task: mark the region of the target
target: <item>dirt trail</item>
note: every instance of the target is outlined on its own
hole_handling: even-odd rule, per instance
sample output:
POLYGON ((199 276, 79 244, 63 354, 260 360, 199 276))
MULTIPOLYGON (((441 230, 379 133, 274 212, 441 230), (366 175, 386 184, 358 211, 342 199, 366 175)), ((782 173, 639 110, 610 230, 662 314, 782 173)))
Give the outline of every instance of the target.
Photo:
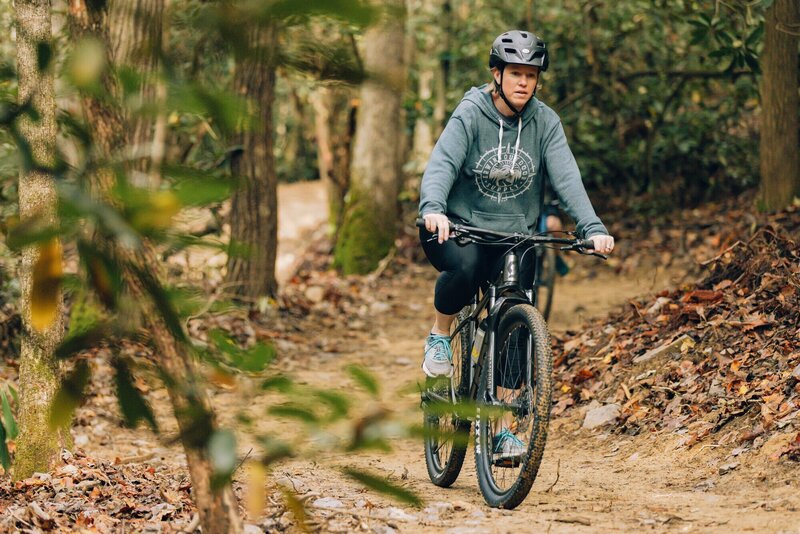
MULTIPOLYGON (((309 507, 318 529, 327 532, 369 531, 380 532, 637 532, 645 530, 680 532, 800 532, 800 496, 796 474, 788 466, 768 461, 769 442, 758 455, 739 457, 734 468, 713 443, 689 450, 677 448, 678 436, 667 433, 631 437, 581 429, 581 413, 553 420, 542 468, 527 500, 514 512, 487 508, 478 490, 471 445, 462 474, 451 489, 440 489, 429 483, 419 438, 396 438, 389 452, 374 450, 352 454, 316 453, 313 458, 296 459, 274 468, 271 479, 292 488, 300 495, 327 499, 309 507), (418 493, 427 505, 422 509, 404 506, 359 486, 339 473, 341 465, 368 468, 418 493)), ((390 410, 399 420, 420 421, 419 396, 414 385, 420 377, 421 340, 429 327, 434 271, 426 266, 412 266, 412 275, 398 279, 384 278, 381 290, 384 306, 376 308, 369 321, 353 321, 347 331, 320 324, 296 333, 320 348, 309 353, 290 343, 281 343, 277 366, 303 384, 325 388, 353 386, 343 369, 349 362, 364 365, 381 380, 380 403, 360 394, 353 397, 362 416, 378 409, 390 410)), ((643 270, 620 276, 609 269, 577 269, 559 283, 552 322, 556 331, 579 327, 581 320, 607 312, 639 293, 656 290, 679 281, 679 272, 643 270)), ((143 431, 131 432, 116 428, 98 433, 96 420, 89 426, 74 429, 78 441, 90 454, 104 458, 148 456, 147 461, 175 468, 183 463, 179 448, 162 445, 143 431)), ((255 381, 240 379, 233 385, 213 391, 213 403, 223 425, 237 426, 236 415, 245 412, 257 422, 258 430, 287 438, 309 435, 296 432, 298 423, 280 422, 264 411, 281 397, 260 392, 255 381)), ((167 434, 173 427, 164 391, 152 391, 150 397, 167 434)), ((267 529, 283 529, 288 518, 250 518, 267 529)), ((259 450, 252 435, 242 431, 239 446, 242 456, 252 447, 259 450)), ((110 406, 114 398, 107 396, 92 401, 110 406)))
MULTIPOLYGON (((574 417, 554 420, 541 472, 527 500, 515 512, 487 509, 478 491, 470 446, 464 471, 452 489, 443 490, 428 483, 420 442, 412 440, 397 440, 391 453, 378 452, 349 458, 331 458, 336 465, 352 464, 393 474, 394 481, 400 481, 407 469, 407 486, 421 495, 432 508, 421 511, 401 507, 408 517, 390 522, 401 532, 416 532, 423 523, 429 531, 472 532, 518 532, 523 524, 526 532, 584 532, 639 531, 646 528, 684 532, 796 532, 800 523, 800 499, 793 471, 758 459, 736 472, 720 476, 721 461, 708 448, 690 452, 674 449, 679 437, 667 434, 630 437, 580 430, 581 419, 574 417)), ((418 403, 418 394, 406 387, 419 379, 420 339, 429 325, 426 316, 430 301, 433 274, 421 267, 414 283, 392 288, 392 310, 376 318, 376 324, 366 329, 382 333, 370 342, 354 347, 330 360, 312 358, 307 365, 298 364, 295 372, 303 379, 319 384, 330 384, 345 362, 359 362, 381 377, 385 389, 384 402, 402 401, 393 408, 399 412, 412 412, 418 403)), ((396 506, 383 499, 364 495, 331 469, 310 469, 307 463, 296 462, 284 470, 299 489, 339 499, 347 509, 356 511, 365 498, 383 506, 396 506)), ((572 289, 579 294, 586 294, 601 281, 576 281, 572 289)), ((613 278, 604 280, 602 287, 622 298, 613 278)), ((336 530, 336 519, 326 528, 336 530)), ((345 510, 335 516, 347 518, 345 510)), ((375 509, 376 517, 386 510, 375 509)))
POLYGON ((278 187, 278 231, 279 237, 278 253, 276 263, 276 277, 279 284, 283 284, 291 277, 297 264, 301 259, 303 249, 310 234, 325 223, 327 219, 327 191, 319 181, 282 184, 278 187))

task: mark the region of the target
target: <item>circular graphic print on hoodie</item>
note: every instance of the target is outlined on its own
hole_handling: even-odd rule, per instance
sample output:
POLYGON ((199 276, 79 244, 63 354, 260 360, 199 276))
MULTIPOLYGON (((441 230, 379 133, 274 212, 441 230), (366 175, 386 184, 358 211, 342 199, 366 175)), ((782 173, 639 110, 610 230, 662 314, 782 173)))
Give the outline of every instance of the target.
POLYGON ((478 189, 484 195, 498 202, 503 202, 521 195, 530 188, 536 171, 532 158, 522 149, 515 150, 510 145, 506 145, 502 151, 501 156, 498 160, 498 148, 493 148, 484 153, 476 164, 475 173, 478 189))

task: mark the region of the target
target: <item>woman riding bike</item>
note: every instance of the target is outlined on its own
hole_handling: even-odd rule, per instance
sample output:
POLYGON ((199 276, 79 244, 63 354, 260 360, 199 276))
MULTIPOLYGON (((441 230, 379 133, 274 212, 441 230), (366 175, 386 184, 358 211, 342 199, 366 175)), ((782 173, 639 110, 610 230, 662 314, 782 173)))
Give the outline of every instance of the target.
MULTIPOLYGON (((456 314, 469 303, 481 284, 499 270, 505 248, 473 244, 461 247, 449 240, 449 220, 498 231, 534 233, 541 209, 541 193, 545 180, 549 180, 563 207, 576 223, 579 237, 591 239, 597 252, 607 254, 614 249, 614 241, 594 211, 584 188, 578 167, 570 150, 558 115, 534 96, 540 73, 547 70, 550 58, 545 43, 531 32, 514 30, 503 33, 495 39, 488 58, 494 84, 470 89, 455 110, 434 148, 422 179, 419 213, 426 226, 419 231, 422 246, 431 264, 441 273, 436 281, 434 300, 435 321, 425 342, 423 370, 428 377, 449 376, 453 373, 449 332, 456 314)), ((524 453, 526 446, 514 433, 515 428, 501 428, 494 441, 495 452, 511 459, 524 453)), ((530 254, 520 260, 520 279, 524 287, 531 287, 535 273, 535 254, 530 254)), ((518 388, 517 379, 511 377, 499 386, 510 389, 518 388)))

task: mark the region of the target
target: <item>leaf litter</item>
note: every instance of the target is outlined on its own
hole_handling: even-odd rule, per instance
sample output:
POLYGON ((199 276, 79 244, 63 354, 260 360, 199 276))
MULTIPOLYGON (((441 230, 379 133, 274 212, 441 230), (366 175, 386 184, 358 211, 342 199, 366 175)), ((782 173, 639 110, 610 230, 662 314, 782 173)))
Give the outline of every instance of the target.
MULTIPOLYGON (((696 282, 644 298, 632 300, 623 309, 586 325, 581 332, 569 332, 554 341, 555 363, 555 416, 567 415, 591 401, 620 404, 620 413, 613 423, 613 431, 632 435, 648 432, 669 432, 679 436, 678 446, 689 447, 713 438, 718 445, 730 445, 735 455, 759 447, 776 434, 788 434, 790 439, 770 455, 772 460, 784 459, 800 461, 800 302, 800 212, 795 208, 756 220, 753 215, 731 206, 725 211, 697 213, 695 235, 706 234, 689 253, 701 260, 702 277, 696 282)), ((682 234, 693 233, 690 220, 681 230, 682 234)), ((725 472, 735 468, 731 462, 725 472)))

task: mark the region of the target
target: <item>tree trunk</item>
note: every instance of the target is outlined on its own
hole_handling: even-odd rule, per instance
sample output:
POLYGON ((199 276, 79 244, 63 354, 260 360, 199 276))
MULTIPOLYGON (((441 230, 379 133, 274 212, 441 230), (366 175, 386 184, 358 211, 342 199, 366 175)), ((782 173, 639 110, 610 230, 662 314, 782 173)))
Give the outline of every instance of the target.
MULTIPOLYGON (((168 329, 156 304, 151 300, 142 280, 141 273, 158 280, 156 255, 146 242, 138 251, 127 247, 117 247, 115 243, 104 244, 120 262, 127 289, 134 300, 142 306, 144 326, 155 347, 157 362, 165 373, 168 392, 178 424, 192 483, 193 500, 197 506, 204 532, 225 534, 242 532, 242 524, 235 497, 229 484, 216 489, 212 489, 211 478, 213 470, 208 454, 207 443, 216 426, 215 418, 208 399, 195 370, 189 347, 174 336, 168 329)), ((124 148, 126 141, 126 127, 121 109, 111 97, 118 94, 115 80, 107 75, 103 81, 108 97, 103 99, 82 96, 82 106, 99 152, 107 158, 124 148)), ((91 36, 105 43, 109 42, 107 13, 101 4, 97 7, 82 0, 73 0, 68 7, 73 40, 91 36)), ((101 169, 95 176, 95 190, 98 195, 108 196, 113 183, 113 176, 110 171, 101 169)))
MULTIPOLYGON (((166 86, 160 78, 160 52, 166 38, 164 20, 167 0, 114 0, 108 3, 108 15, 110 58, 116 68, 125 67, 135 70, 141 77, 141 86, 139 90, 139 105, 151 106, 166 99, 166 86)), ((157 187, 160 182, 160 168, 164 152, 166 129, 166 118, 163 112, 158 114, 155 120, 148 116, 122 111, 126 126, 126 149, 131 159, 131 182, 140 187, 157 187)))
POLYGON ((800 6, 796 0, 776 0, 767 11, 765 24, 764 45, 761 60, 763 74, 761 90, 762 108, 760 135, 760 170, 761 178, 758 197, 758 208, 763 211, 774 211, 790 206, 794 195, 800 188, 800 157, 798 133, 798 48, 797 25, 800 20, 800 6))
POLYGON ((274 297, 277 292, 275 265, 277 249, 277 179, 273 150, 272 113, 275 85, 274 51, 276 42, 276 32, 274 26, 250 29, 253 53, 245 58, 237 58, 235 85, 237 93, 248 98, 253 111, 248 115, 256 117, 255 123, 244 127, 240 135, 240 143, 243 149, 242 155, 233 162, 233 173, 245 182, 233 193, 230 218, 232 251, 240 247, 244 250, 233 252, 228 258, 226 282, 232 286, 232 292, 244 300, 254 303, 263 297, 274 297))
POLYGON ((398 195, 401 164, 400 160, 401 134, 400 116, 402 85, 405 76, 403 61, 403 18, 394 16, 403 4, 397 0, 387 4, 392 16, 367 31, 364 40, 364 67, 370 77, 361 88, 351 171, 351 184, 335 254, 336 265, 346 274, 365 273, 373 270, 393 246, 398 222, 398 195))
POLYGON ((415 165, 414 172, 421 175, 424 170, 434 145, 432 122, 432 116, 428 115, 429 104, 433 94, 432 88, 435 77, 437 65, 426 64, 421 66, 418 76, 418 113, 414 124, 413 143, 413 160, 415 165))
MULTIPOLYGON (((17 451, 14 475, 16 479, 24 479, 36 472, 48 472, 58 457, 59 448, 69 443, 69 429, 51 430, 49 424, 52 401, 59 386, 59 366, 54 355, 54 349, 62 340, 64 306, 59 286, 51 289, 50 304, 56 307, 48 324, 36 324, 32 319, 31 311, 34 268, 44 247, 28 247, 23 250, 20 272, 23 327, 19 375, 20 403, 18 414, 20 432, 17 442, 17 451)), ((56 145, 55 100, 52 67, 43 72, 39 70, 37 48, 38 43, 51 43, 51 5, 49 0, 17 0, 15 4, 17 25, 18 98, 20 103, 32 100, 33 107, 40 116, 35 121, 25 116, 20 123, 20 132, 29 145, 36 170, 22 168, 19 184, 19 211, 21 221, 38 218, 44 227, 57 224, 56 214, 57 196, 53 176, 40 169, 54 166, 56 145)), ((60 246, 56 241, 48 245, 54 262, 61 266, 60 246)))
MULTIPOLYGON (((355 131, 354 108, 352 104, 353 90, 349 87, 337 87, 321 86, 313 93, 312 102, 315 113, 315 124, 319 174, 328 191, 329 213, 329 222, 336 235, 342 223, 344 199, 349 187, 351 150, 352 141, 355 131)), ((337 239, 334 234, 334 244, 337 239)))
POLYGON ((441 132, 440 123, 444 120, 445 110, 445 95, 441 59, 447 39, 446 32, 441 25, 446 18, 445 6, 442 0, 423 0, 413 3, 417 12, 415 18, 417 26, 425 30, 418 33, 413 27, 408 30, 416 35, 418 49, 413 54, 418 77, 418 98, 416 119, 414 123, 412 150, 412 159, 414 163, 414 172, 421 175, 430 156, 436 139, 441 132))
POLYGON ((449 80, 451 62, 450 58, 451 36, 453 24, 453 11, 450 0, 444 0, 442 7, 442 18, 443 22, 442 41, 439 48, 442 52, 442 57, 439 62, 439 67, 436 73, 435 86, 435 94, 433 114, 433 123, 434 127, 433 134, 434 139, 437 139, 445 127, 447 114, 447 92, 449 80))

